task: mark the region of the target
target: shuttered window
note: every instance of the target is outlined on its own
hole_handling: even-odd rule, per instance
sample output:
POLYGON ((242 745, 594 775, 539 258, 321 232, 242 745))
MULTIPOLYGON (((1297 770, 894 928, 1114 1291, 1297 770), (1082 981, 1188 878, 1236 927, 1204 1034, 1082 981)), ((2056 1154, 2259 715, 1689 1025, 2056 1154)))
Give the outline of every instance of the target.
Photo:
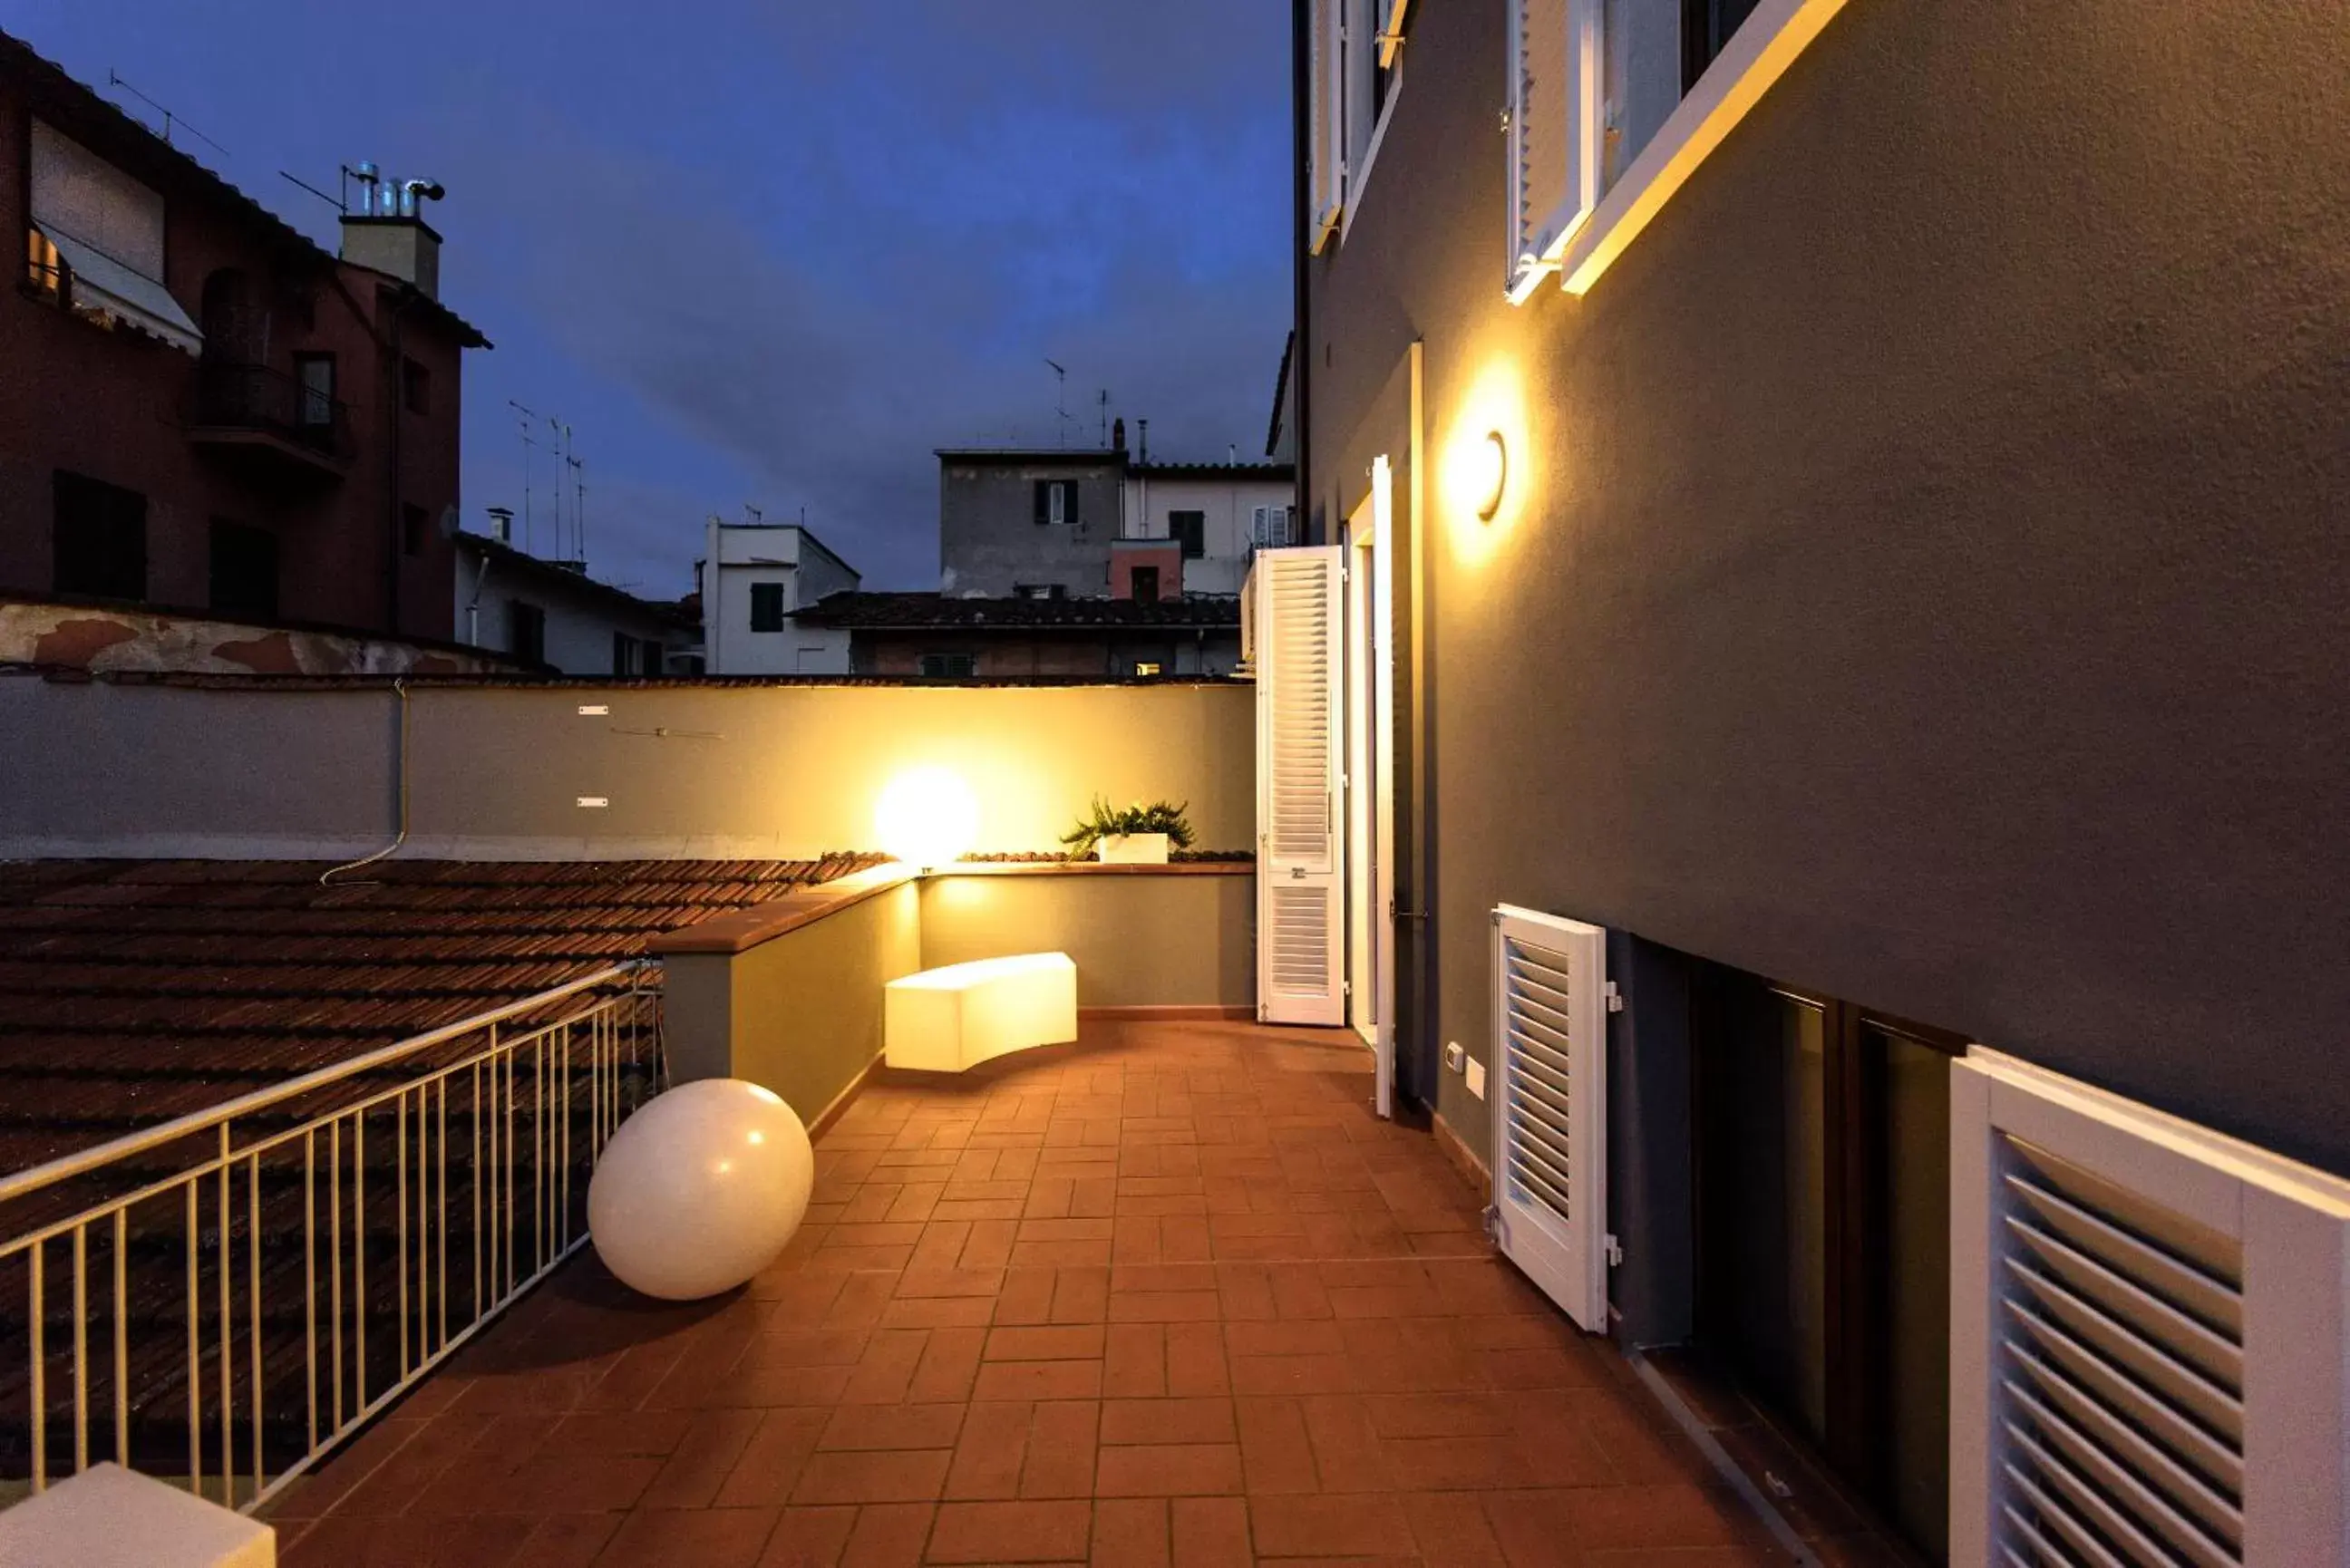
POLYGON ((1605 59, 1601 0, 1511 0, 1510 34, 1511 55, 1509 144, 1510 243, 1508 285, 1512 298, 1522 300, 1555 264, 1567 241, 1589 215, 1598 198, 1603 131, 1605 59))
POLYGON ((1341 729, 1339 562, 1336 547, 1267 552, 1258 557, 1251 580, 1257 689, 1260 855, 1259 991, 1261 1015, 1270 1022, 1334 1024, 1344 1023, 1340 939, 1341 857, 1336 809, 1341 729))
POLYGON ((1521 303, 1554 272, 1569 293, 1586 293, 1845 5, 1838 0, 1510 0, 1507 292, 1521 303))
POLYGON ((1952 1561, 2146 1564, 2341 1563, 2350 1520, 2344 1506, 2346 1261, 2350 1261, 2350 1185, 2054 1074, 1979 1050, 1958 1065, 1953 1082, 1952 1561))
POLYGON ((1605 930, 1596 926, 1503 905, 1494 910, 1491 1097, 1493 1114, 1494 1199, 1501 1248, 1579 1324, 1594 1333, 1607 1330, 1606 1220, 1605 930))
POLYGON ((1308 198, 1312 216, 1308 252, 1318 254, 1336 232, 1344 210, 1344 56, 1341 39, 1344 7, 1349 0, 1310 0, 1307 17, 1308 136, 1308 198))

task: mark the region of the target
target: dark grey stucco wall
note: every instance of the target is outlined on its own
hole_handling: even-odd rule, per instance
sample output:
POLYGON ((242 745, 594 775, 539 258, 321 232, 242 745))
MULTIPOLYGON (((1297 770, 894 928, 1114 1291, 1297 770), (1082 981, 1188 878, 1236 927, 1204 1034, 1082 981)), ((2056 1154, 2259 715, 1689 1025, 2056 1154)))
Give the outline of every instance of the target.
MULTIPOLYGON (((1523 308, 1502 300, 1503 8, 1433 5, 1416 20, 1403 94, 1347 240, 1312 269, 1312 501, 1342 512, 1361 491, 1360 453, 1409 446, 1390 388, 1414 337, 1425 340, 1429 469, 1498 406, 1518 437, 1503 515, 1481 525, 1430 485, 1426 524, 1441 1035, 1486 1051, 1487 908, 1503 899, 1558 910, 1962 1033, 2329 1167, 2350 1172, 2350 1074, 2338 1065, 2350 1005, 2350 29, 2331 0, 2150 8, 2123 0, 1854 0, 1586 297, 1545 287, 1523 308)), ((1484 1113, 1447 1074, 1440 1110, 1482 1149, 1484 1113)))
POLYGON ((941 492, 941 591, 953 595, 1009 596, 1021 585, 1059 585, 1072 597, 1107 597, 1111 542, 1118 535, 1124 456, 1108 454, 1097 461, 1053 458, 1031 462, 942 460, 941 492), (1039 480, 1075 481, 1078 488, 1078 521, 1074 524, 1037 524, 1035 520, 1035 485, 1039 480))

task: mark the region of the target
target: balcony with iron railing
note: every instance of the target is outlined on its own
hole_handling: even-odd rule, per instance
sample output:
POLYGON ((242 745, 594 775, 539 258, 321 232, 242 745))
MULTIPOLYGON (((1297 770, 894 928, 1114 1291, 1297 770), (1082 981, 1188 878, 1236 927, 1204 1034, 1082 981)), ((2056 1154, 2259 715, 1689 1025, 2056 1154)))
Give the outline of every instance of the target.
POLYGON ((228 459, 276 475, 338 479, 347 473, 357 452, 348 406, 326 391, 268 366, 207 358, 199 365, 186 422, 190 439, 228 459))

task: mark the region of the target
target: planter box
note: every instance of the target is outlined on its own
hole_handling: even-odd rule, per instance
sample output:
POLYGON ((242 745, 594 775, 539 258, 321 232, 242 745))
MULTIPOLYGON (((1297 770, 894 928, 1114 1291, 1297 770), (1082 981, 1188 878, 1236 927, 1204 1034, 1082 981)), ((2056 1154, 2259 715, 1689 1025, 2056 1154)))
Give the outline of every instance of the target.
POLYGON ((1164 865, 1170 861, 1170 839, 1166 833, 1106 836, 1097 840, 1097 861, 1106 864, 1164 865))

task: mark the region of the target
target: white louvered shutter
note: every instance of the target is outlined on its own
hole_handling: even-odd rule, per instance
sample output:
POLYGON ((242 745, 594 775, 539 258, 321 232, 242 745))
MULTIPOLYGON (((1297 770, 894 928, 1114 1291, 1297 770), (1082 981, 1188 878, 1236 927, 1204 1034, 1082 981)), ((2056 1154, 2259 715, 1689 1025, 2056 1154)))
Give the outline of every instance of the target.
POLYGON ((2350 1511, 2345 1508, 2350 1374, 2350 1184, 2096 1089, 1979 1048, 1953 1069, 1950 1563, 2336 1567, 2350 1560, 2350 1511))
POLYGON ((1255 616, 1259 812, 1258 899, 1259 1016, 1267 1022, 1336 1025, 1345 1022, 1341 984, 1343 870, 1336 806, 1341 743, 1340 553, 1336 545, 1262 552, 1253 576, 1259 597, 1255 616))
POLYGON ((1555 269, 1560 254, 1598 200, 1604 137, 1605 54, 1601 34, 1601 0, 1511 0, 1510 27, 1509 213, 1508 293, 1513 300, 1523 301, 1542 276, 1555 269))
POLYGON ((1502 905, 1494 910, 1492 1075, 1493 1199, 1502 1251, 1578 1324, 1590 1332, 1607 1331, 1606 1136, 1607 1132, 1605 929, 1596 926, 1502 905))
POLYGON ((1350 0, 1312 0, 1307 22, 1309 106, 1308 197, 1313 219, 1308 254, 1317 254, 1337 231, 1345 200, 1342 26, 1344 7, 1350 0))

